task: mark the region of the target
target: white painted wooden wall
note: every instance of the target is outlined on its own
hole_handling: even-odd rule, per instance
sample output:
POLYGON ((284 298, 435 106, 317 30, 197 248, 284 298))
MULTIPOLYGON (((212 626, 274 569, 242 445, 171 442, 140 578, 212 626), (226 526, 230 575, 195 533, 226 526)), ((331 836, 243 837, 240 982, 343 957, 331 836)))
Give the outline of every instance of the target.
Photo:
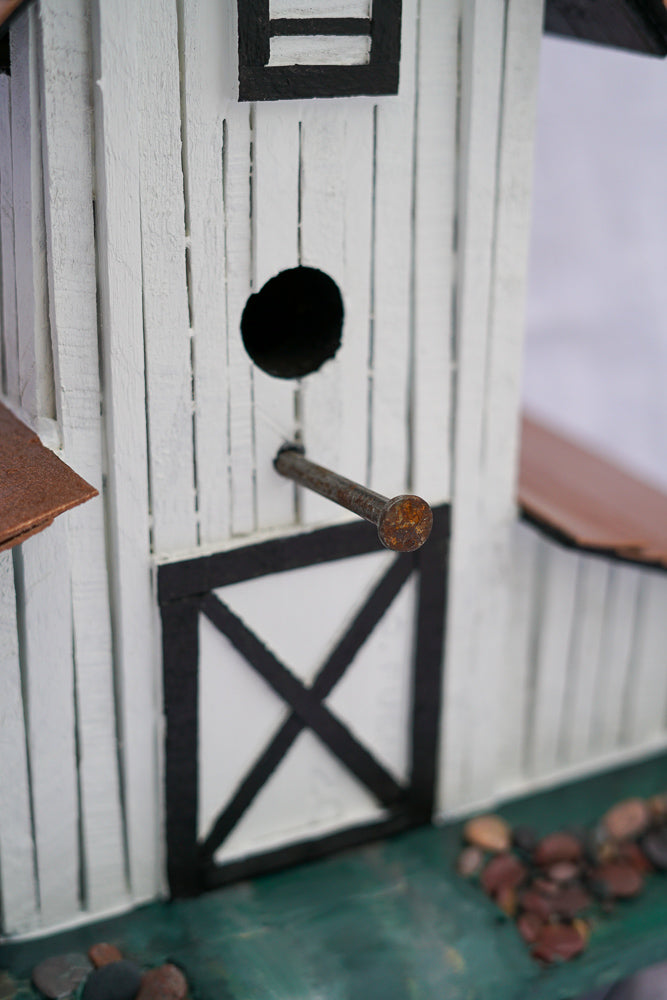
MULTIPOLYGON (((163 887, 159 629, 154 584, 155 563, 346 517, 313 495, 299 498, 270 464, 281 442, 300 435, 312 457, 389 495, 411 488, 435 502, 451 500, 454 512, 440 783, 443 816, 665 743, 665 581, 657 575, 558 550, 515 522, 514 495, 525 272, 541 9, 533 0, 404 0, 400 96, 239 105, 234 94, 236 40, 232 0, 43 0, 12 27, 13 76, 0 76, 0 234, 3 393, 11 403, 102 495, 0 559, 0 873, 5 933, 18 934, 90 918, 154 897, 163 887), (335 361, 297 385, 272 379, 250 365, 237 332, 245 299, 275 273, 300 263, 320 267, 339 282, 346 310, 343 346, 335 361)), ((380 751, 400 769, 400 732, 393 741, 378 728, 380 751)), ((387 643, 409 634, 410 594, 387 643)), ((345 580, 332 586, 339 614, 345 611, 345 580)), ((400 670, 385 686, 401 693, 400 670)))

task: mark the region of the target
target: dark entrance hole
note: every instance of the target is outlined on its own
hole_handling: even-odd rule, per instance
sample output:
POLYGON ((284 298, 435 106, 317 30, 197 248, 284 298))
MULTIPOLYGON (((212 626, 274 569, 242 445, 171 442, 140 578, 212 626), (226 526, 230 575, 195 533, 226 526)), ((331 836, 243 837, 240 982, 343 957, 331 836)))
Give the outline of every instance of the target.
POLYGON ((259 292, 249 297, 242 316, 241 331, 245 349, 255 364, 271 376, 282 378, 298 378, 318 370, 324 362, 333 357, 340 346, 344 311, 341 294, 333 279, 320 270, 308 267, 299 267, 281 272, 269 280, 259 292))

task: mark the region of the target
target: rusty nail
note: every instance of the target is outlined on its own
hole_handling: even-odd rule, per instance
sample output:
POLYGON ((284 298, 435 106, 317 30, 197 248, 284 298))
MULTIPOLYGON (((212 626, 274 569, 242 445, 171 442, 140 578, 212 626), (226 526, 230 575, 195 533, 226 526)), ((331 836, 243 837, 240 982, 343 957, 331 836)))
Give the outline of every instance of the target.
POLYGON ((431 508, 425 500, 415 495, 400 495, 390 499, 333 472, 308 460, 299 445, 287 444, 280 449, 274 461, 275 468, 282 475, 335 502, 377 526, 379 539, 385 547, 394 551, 411 552, 421 547, 428 538, 431 531, 433 519, 431 508))

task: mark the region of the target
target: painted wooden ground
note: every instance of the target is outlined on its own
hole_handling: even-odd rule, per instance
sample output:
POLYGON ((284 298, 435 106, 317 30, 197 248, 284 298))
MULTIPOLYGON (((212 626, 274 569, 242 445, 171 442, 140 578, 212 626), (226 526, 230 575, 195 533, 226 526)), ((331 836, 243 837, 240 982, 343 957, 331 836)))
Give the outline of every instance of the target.
MULTIPOLYGON (((128 956, 148 965, 171 959, 187 970, 194 1000, 365 1000, 381 997, 390 1000, 563 1000, 612 981, 645 965, 667 958, 667 877, 655 876, 641 898, 619 906, 616 915, 601 919, 585 956, 559 967, 542 969, 531 960, 512 923, 499 919, 496 907, 452 871, 460 841, 459 825, 441 829, 425 828, 331 859, 184 902, 151 905, 129 916, 41 941, 0 947, 0 968, 9 968, 17 978, 27 977, 33 964, 45 956, 88 946, 96 940, 116 941, 128 956)), ((512 823, 532 823, 543 833, 568 824, 590 824, 615 801, 630 794, 648 795, 667 785, 667 756, 512 803, 502 811, 512 823)), ((16 994, 17 1000, 35 995, 27 989, 16 994)))

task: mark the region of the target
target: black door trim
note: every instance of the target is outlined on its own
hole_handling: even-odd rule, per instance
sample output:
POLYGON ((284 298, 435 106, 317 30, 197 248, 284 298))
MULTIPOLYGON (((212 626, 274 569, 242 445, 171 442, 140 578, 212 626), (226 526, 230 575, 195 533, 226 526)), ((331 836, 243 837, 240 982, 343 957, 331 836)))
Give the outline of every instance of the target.
POLYGON ((434 508, 434 529, 426 546, 414 553, 395 557, 308 688, 264 646, 260 639, 212 592, 230 584, 288 570, 370 553, 380 549, 375 528, 364 522, 356 522, 162 566, 157 573, 163 632, 164 705, 166 720, 166 759, 167 869, 172 896, 191 895, 231 881, 320 856, 429 821, 434 807, 446 600, 449 505, 434 508), (198 778, 198 638, 200 613, 207 617, 290 706, 291 712, 219 814, 203 842, 197 838, 198 778), (225 864, 216 864, 212 858, 302 730, 310 727, 333 753, 367 787, 384 808, 384 819, 225 864), (413 669, 410 779, 403 787, 323 703, 407 580, 416 574, 418 579, 416 638, 413 669))

